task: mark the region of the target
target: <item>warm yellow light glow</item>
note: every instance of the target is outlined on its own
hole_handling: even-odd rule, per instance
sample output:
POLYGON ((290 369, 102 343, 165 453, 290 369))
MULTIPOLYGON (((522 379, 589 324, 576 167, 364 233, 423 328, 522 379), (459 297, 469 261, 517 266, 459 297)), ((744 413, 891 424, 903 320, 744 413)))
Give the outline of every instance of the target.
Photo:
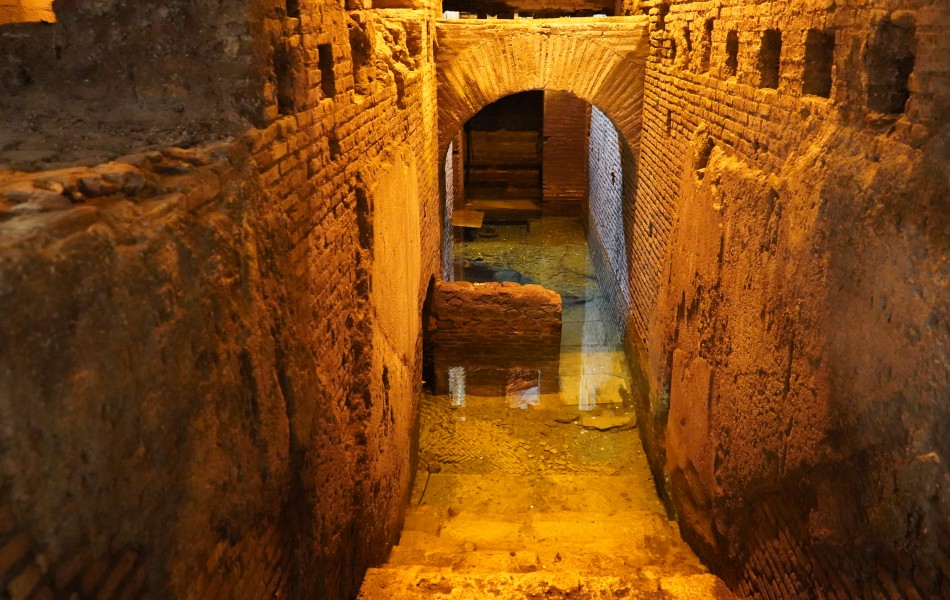
POLYGON ((0 25, 21 22, 43 22, 52 23, 56 21, 55 15, 53 9, 53 0, 0 0, 0 25))

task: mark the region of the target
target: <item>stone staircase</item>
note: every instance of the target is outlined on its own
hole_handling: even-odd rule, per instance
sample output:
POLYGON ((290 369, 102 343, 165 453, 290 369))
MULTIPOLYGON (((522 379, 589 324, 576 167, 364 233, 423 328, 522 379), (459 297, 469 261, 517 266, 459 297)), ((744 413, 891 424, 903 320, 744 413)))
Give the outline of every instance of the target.
POLYGON ((720 580, 708 572, 681 539, 674 523, 667 521, 655 496, 641 492, 642 486, 633 476, 578 474, 519 475, 444 474, 430 474, 423 503, 409 506, 402 536, 385 565, 368 571, 358 598, 364 600, 415 598, 475 599, 488 598, 590 599, 599 598, 664 599, 722 599, 735 598, 720 580))

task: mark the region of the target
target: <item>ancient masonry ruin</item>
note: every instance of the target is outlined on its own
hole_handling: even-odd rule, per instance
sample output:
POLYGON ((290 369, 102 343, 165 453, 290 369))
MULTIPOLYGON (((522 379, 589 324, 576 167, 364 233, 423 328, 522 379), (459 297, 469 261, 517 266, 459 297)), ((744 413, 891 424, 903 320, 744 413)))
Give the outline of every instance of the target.
POLYGON ((496 3, 514 12, 569 19, 444 19, 442 11, 465 9, 428 0, 0 0, 0 598, 352 598, 367 568, 382 562, 398 533, 414 470, 426 295, 445 270, 447 152, 465 122, 491 102, 527 89, 566 93, 593 105, 591 137, 622 145, 618 172, 590 167, 593 187, 612 188, 621 210, 596 216, 601 267, 615 274, 614 298, 637 383, 638 421, 660 494, 695 552, 739 595, 756 598, 950 598, 950 35, 950 7, 945 0, 647 0, 496 3))

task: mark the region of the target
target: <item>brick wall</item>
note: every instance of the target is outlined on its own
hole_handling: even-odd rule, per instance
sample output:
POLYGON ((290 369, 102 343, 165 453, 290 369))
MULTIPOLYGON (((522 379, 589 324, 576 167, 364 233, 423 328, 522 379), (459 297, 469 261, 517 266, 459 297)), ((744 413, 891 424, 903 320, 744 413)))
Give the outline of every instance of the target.
POLYGON ((432 306, 431 335, 436 376, 435 387, 437 393, 447 393, 449 389, 449 369, 462 366, 468 372, 467 387, 470 392, 502 396, 509 372, 530 370, 540 372, 541 389, 542 393, 557 392, 561 329, 561 300, 559 294, 536 285, 520 285, 512 282, 475 284, 467 282, 436 282, 432 306))
POLYGON ((612 309, 613 320, 622 331, 625 327, 630 304, 630 293, 627 283, 628 258, 624 227, 624 175, 621 154, 623 144, 614 125, 596 106, 591 111, 589 153, 589 197, 588 242, 599 282, 612 309))
MULTIPOLYGON (((259 73, 245 80, 242 69, 216 71, 198 54, 185 64, 243 81, 221 105, 190 88, 184 112, 203 101, 224 112, 230 104, 259 107, 256 128, 238 119, 222 131, 238 133, 223 143, 151 150, 152 141, 136 136, 111 141, 107 152, 128 154, 115 163, 75 168, 82 146, 50 147, 51 159, 25 163, 64 165, 57 171, 0 173, 0 304, 10 318, 0 325, 0 447, 0 588, 13 597, 154 597, 158 598, 353 597, 366 567, 381 561, 398 532, 413 469, 410 461, 421 357, 420 314, 424 283, 440 269, 440 231, 431 10, 345 11, 335 4, 305 3, 299 19, 281 7, 245 6, 235 34, 259 73)), ((134 60, 140 44, 165 53, 164 21, 143 6, 140 22, 118 7, 97 21, 81 8, 55 25, 62 40, 122 22, 111 43, 118 62, 134 60), (125 32, 150 23, 153 36, 128 43, 125 32)), ((67 136, 100 131, 100 114, 63 105, 73 125, 67 136)), ((18 38, 7 64, 33 65, 29 37, 18 38)), ((240 12, 232 2, 207 23, 212 31, 240 12)), ((101 69, 85 89, 109 89, 113 73, 101 69)), ((51 91, 49 80, 36 78, 28 94, 51 91)), ((163 102, 179 92, 171 84, 155 94, 163 102)), ((83 161, 95 165, 99 156, 92 142, 83 161)), ((207 17, 197 12, 185 20, 197 26, 207 17)), ((173 16, 182 6, 163 3, 173 16)))
POLYGON ((626 235, 632 240, 630 281, 634 327, 628 339, 638 373, 641 429, 657 481, 679 517, 684 536, 736 591, 754 597, 939 597, 947 595, 947 469, 943 464, 948 382, 945 245, 947 178, 933 167, 943 162, 950 83, 947 76, 947 43, 937 32, 950 22, 947 6, 939 2, 875 2, 853 5, 736 2, 641 2, 637 10, 650 15, 652 52, 647 68, 636 196, 626 235))
POLYGON ((547 215, 581 217, 587 193, 587 134, 590 110, 588 103, 567 92, 546 91, 544 95, 544 112, 542 186, 543 213, 547 215))
POLYGON ((440 150, 446 148, 463 124, 486 106, 505 96, 529 90, 555 90, 566 91, 598 107, 612 119, 629 144, 635 144, 639 138, 644 60, 649 49, 645 18, 637 16, 587 20, 568 19, 460 20, 443 19, 437 22, 438 48, 437 61, 438 79, 439 140, 440 150), (584 60, 598 68, 577 68, 578 47, 584 47, 584 60))

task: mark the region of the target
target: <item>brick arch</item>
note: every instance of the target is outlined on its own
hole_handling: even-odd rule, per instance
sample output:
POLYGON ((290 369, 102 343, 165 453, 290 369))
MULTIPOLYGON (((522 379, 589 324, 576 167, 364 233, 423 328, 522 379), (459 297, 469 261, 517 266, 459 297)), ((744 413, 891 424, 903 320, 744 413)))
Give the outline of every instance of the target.
POLYGON ((466 21, 442 20, 437 24, 438 46, 437 65, 440 157, 444 155, 449 144, 465 122, 490 103, 512 94, 530 90, 551 90, 566 91, 595 105, 612 120, 631 148, 636 149, 640 133, 645 62, 649 51, 648 19, 642 16, 604 19, 510 20, 466 21))

